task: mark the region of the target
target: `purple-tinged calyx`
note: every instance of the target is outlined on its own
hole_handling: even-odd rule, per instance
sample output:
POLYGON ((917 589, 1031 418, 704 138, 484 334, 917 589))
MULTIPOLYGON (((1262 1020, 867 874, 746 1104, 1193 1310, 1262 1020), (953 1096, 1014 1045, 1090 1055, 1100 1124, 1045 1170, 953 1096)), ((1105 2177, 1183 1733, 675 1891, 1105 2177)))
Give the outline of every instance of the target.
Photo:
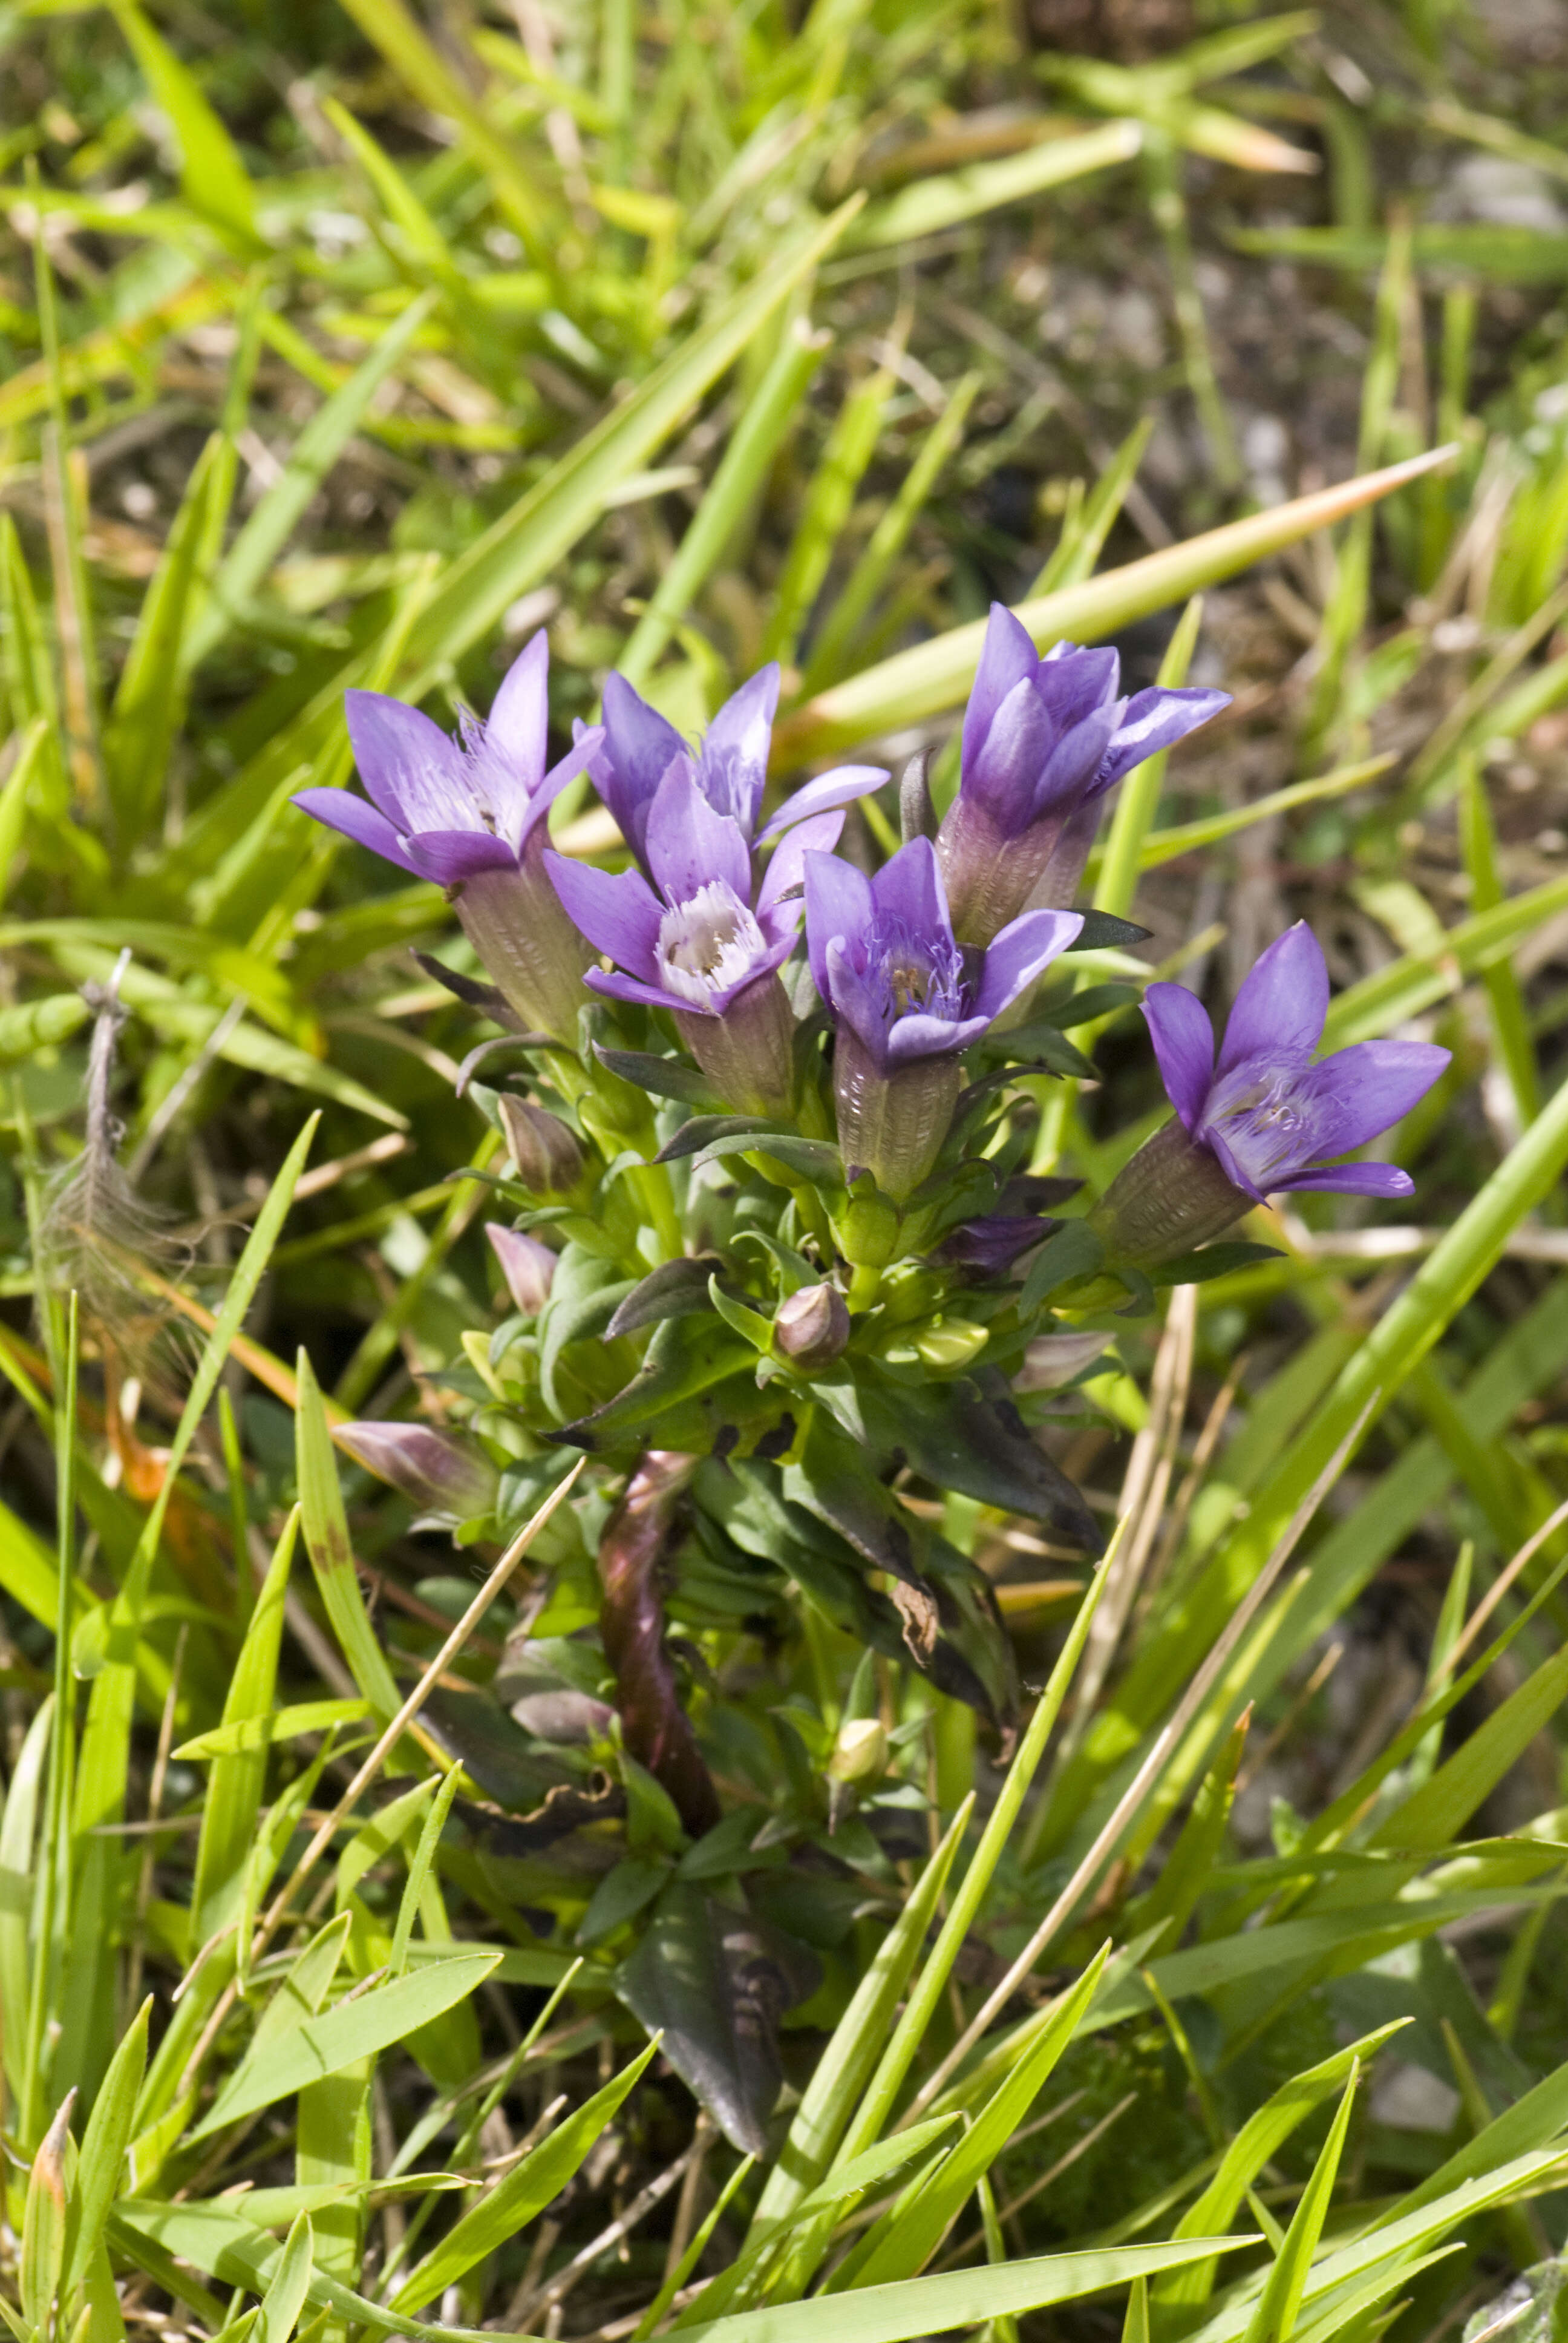
POLYGON ((804 856, 808 945, 813 979, 837 1028, 834 1065, 839 1137, 847 1173, 869 1170, 884 1193, 901 1202, 929 1175, 947 1134, 962 1080, 957 1060, 1075 939, 1083 924, 1079 914, 1040 910, 1013 920, 985 951, 963 951, 956 943, 936 850, 919 837, 903 847, 870 879, 842 860, 816 851, 804 856))
POLYGON ((699 792, 714 813, 735 822, 747 844, 769 842, 805 819, 838 809, 879 787, 889 778, 884 769, 859 766, 835 768, 807 783, 764 825, 761 820, 774 716, 779 690, 779 668, 774 661, 752 676, 721 708, 695 749, 618 674, 608 676, 604 691, 602 739, 591 755, 588 767, 596 787, 644 871, 654 876, 648 850, 648 830, 658 789, 674 762, 685 760, 699 792))
POLYGON ((557 1116, 508 1091, 498 1098, 498 1111, 517 1180, 530 1192, 542 1199, 568 1197, 583 1178, 586 1159, 577 1135, 557 1116))
POLYGON ((552 1249, 526 1232, 510 1229, 502 1224, 486 1222, 485 1231, 495 1253, 511 1300, 518 1312, 526 1316, 537 1315, 548 1299, 558 1259, 552 1249))
POLYGON ((1075 895, 1107 790, 1151 756, 1166 749, 1229 704, 1229 694, 1215 690, 1156 687, 1120 697, 1120 659, 1115 650, 1060 643, 1040 659, 1026 628, 1001 605, 994 604, 963 722, 960 789, 940 826, 937 843, 958 937, 965 944, 986 944, 1025 908, 1066 907, 1075 895))
POLYGON ((612 998, 668 1011, 697 1063, 737 1111, 788 1116, 793 1100, 793 1018, 777 971, 795 947, 801 914, 802 860, 809 850, 830 848, 843 821, 841 809, 819 814, 788 831, 757 883, 748 838, 736 817, 717 811, 699 787, 690 759, 681 754, 664 774, 648 812, 641 850, 649 878, 632 869, 614 875, 549 852, 546 865, 567 912, 594 946, 617 964, 612 970, 589 970, 587 983, 612 998))
POLYGON ((495 1468, 477 1448, 450 1433, 426 1425, 405 1422, 365 1421, 334 1427, 336 1443, 360 1465, 411 1500, 427 1521, 458 1525, 487 1513, 494 1506, 498 1477, 495 1468))
POLYGON ((588 766, 601 736, 597 729, 582 733, 566 757, 547 771, 548 646, 542 630, 525 648, 500 685, 487 720, 465 717, 456 741, 415 708, 377 692, 351 691, 346 695, 347 720, 366 799, 345 789, 312 788, 297 795, 294 804, 409 873, 446 887, 485 968, 525 1031, 542 1031, 568 1046, 575 1044, 587 952, 543 874, 548 809, 567 783, 588 766))
POLYGON ((1413 1184, 1406 1172, 1388 1162, 1338 1161, 1398 1122, 1421 1099, 1450 1061, 1450 1051, 1432 1044, 1388 1041, 1361 1042, 1314 1061, 1329 1007, 1329 977, 1321 947, 1304 922, 1299 922, 1263 952, 1237 995, 1216 1057, 1211 1021, 1194 995, 1172 982, 1149 986, 1143 1003, 1164 1085, 1177 1113, 1123 1168, 1091 1217, 1112 1260, 1146 1267, 1175 1257, 1218 1235, 1271 1193, 1319 1190, 1391 1200, 1411 1195, 1413 1184))

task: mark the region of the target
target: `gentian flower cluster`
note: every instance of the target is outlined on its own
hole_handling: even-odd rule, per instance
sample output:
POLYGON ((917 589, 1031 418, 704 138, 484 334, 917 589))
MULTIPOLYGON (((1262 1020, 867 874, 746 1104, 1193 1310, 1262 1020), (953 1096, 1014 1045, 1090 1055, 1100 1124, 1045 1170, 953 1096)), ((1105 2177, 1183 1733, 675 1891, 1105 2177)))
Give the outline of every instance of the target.
MULTIPOLYGON (((1376 1200, 1409 1192, 1403 1170, 1345 1159, 1409 1111, 1447 1062, 1441 1049, 1387 1041, 1318 1057, 1329 998, 1323 954, 1304 925, 1272 944, 1241 988, 1218 1050, 1203 1007, 1179 985, 1150 983, 1142 1004, 1174 1113, 1097 1200, 1037 1157, 1041 1083, 1091 1069, 1067 1037, 1074 953, 1138 935, 1074 905, 1096 825, 1119 779, 1214 714, 1224 694, 1157 688, 1123 697, 1115 652, 1058 643, 1042 657, 1016 618, 995 609, 963 724, 959 788, 939 822, 920 787, 901 793, 905 842, 879 863, 849 807, 889 779, 877 765, 839 766, 766 809, 778 669, 752 676, 690 742, 618 676, 607 680, 601 719, 549 763, 547 642, 536 636, 508 673, 486 722, 465 719, 455 741, 413 707, 355 693, 348 723, 365 792, 314 789, 297 801, 318 820, 446 890, 493 991, 452 970, 454 990, 513 1029, 499 1088, 467 1088, 497 1132, 488 1235, 497 1316, 466 1333, 436 1427, 407 1420, 341 1427, 345 1453, 461 1538, 508 1538, 585 1452, 589 1473, 539 1547, 568 1622, 531 1646, 529 1689, 510 1712, 473 1695, 426 1712, 478 1780, 536 1787, 524 1834, 531 1866, 581 1819, 601 1834, 616 1812, 636 1814, 638 1855, 586 1905, 568 1865, 546 1900, 623 1956, 618 1986, 739 2147, 759 2148, 778 2072, 755 2044, 733 2071, 691 2047, 658 1980, 700 1957, 718 2003, 732 1993, 756 2034, 759 1961, 780 2006, 812 1970, 783 1899, 762 1908, 751 1818, 726 1817, 709 1756, 725 1694, 666 1626, 674 1587, 689 1640, 706 1615, 775 1640, 799 1633, 803 1602, 883 1660, 910 1666, 1005 1734, 1018 1699, 1012 1652, 988 1579, 941 1532, 947 1495, 1036 1520, 1054 1542, 1096 1551, 1096 1520, 1033 1432, 1054 1391, 1091 1374, 1121 1313, 1149 1308, 1153 1283, 1209 1274, 1202 1249, 1270 1194, 1315 1187, 1376 1200), (590 862, 549 844, 548 817, 565 785, 586 773, 617 823, 624 850, 590 862), (717 1829, 732 1854, 685 1882, 673 1859, 717 1829)), ((809 1845, 874 1871, 886 1735, 859 1714, 825 1735, 814 1788, 780 1787, 769 1846, 809 1845)))

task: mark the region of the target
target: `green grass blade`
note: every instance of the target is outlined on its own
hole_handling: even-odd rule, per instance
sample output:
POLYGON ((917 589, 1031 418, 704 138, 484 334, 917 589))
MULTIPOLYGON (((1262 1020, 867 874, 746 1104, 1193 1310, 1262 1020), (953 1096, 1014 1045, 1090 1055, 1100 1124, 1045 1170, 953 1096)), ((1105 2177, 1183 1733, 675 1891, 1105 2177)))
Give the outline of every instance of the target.
POLYGON ((796 319, 786 327, 775 357, 739 420, 705 495, 618 660, 619 672, 639 687, 653 669, 675 629, 743 520, 755 509, 770 467, 831 341, 827 334, 815 332, 805 319, 796 319))
MULTIPOLYGON (((1110 572, 1018 607, 1015 614, 1042 649, 1063 638, 1091 642, 1237 573, 1452 460, 1452 450, 1443 448, 1247 517, 1110 572)), ((911 724, 961 704, 974 679, 986 626, 976 620, 889 659, 802 705, 774 729, 774 762, 783 769, 858 744, 881 730, 911 724)))
POLYGON ((246 518, 213 580, 210 595, 186 641, 186 659, 197 664, 241 619, 242 607, 256 591, 290 538, 327 474, 363 421, 375 393, 400 362, 429 312, 436 296, 427 293, 412 304, 386 331, 349 379, 327 400, 301 432, 278 478, 246 518))
POLYGON ((651 2042, 623 2071, 558 2127, 460 2219, 399 2290, 392 2308, 405 2316, 422 2307, 536 2217, 561 2190, 581 2165, 607 2125, 658 2051, 658 2041, 651 2042))
POLYGON ((1030 198, 1046 190, 1132 158, 1141 146, 1142 128, 1135 122, 1114 122, 1095 129, 1042 142, 1018 155, 919 181, 868 211, 849 239, 853 248, 890 246, 939 233, 981 213, 1030 198))
POLYGON ((300 1350, 297 1367, 299 1398, 296 1422, 297 1476, 306 1543, 324 1608, 358 1688, 383 1725, 396 1714, 401 1699, 362 1598, 337 1473, 337 1463, 323 1400, 307 1353, 300 1350))
POLYGON ((181 188, 191 208, 218 229, 226 242, 247 253, 257 248, 253 193, 246 169, 226 128, 188 69, 175 55, 134 0, 114 0, 114 12, 156 103, 169 120, 181 152, 181 188))
MULTIPOLYGON (((1130 915, 1144 861, 1145 848, 1159 804, 1168 762, 1168 751, 1147 759, 1126 779, 1120 790, 1094 888, 1094 907, 1123 919, 1130 915)), ((1202 598, 1194 596, 1188 603, 1162 658, 1157 679, 1160 685, 1171 688, 1184 685, 1201 625, 1202 598)))
POLYGON ((417 700, 443 664, 458 657, 497 623, 508 605, 548 574, 601 513, 606 495, 645 462, 709 387, 749 346, 774 312, 812 272, 859 209, 857 197, 808 234, 787 245, 758 279, 725 302, 621 404, 593 427, 569 454, 457 558, 420 614, 411 633, 404 694, 417 700))
POLYGON ((398 2043, 406 2034, 467 1997, 491 1974, 500 1953, 477 1951, 423 1965, 416 1971, 300 2024, 280 2040, 270 2040, 243 2060, 191 2137, 197 2139, 398 2043))
POLYGON ((1294 2329, 1314 2258, 1329 2210, 1357 2088, 1360 2064, 1353 2064, 1330 2132, 1294 2213, 1283 2244, 1274 2262, 1247 2333, 1246 2343, 1285 2343, 1294 2329))
MULTIPOLYGON (((193 1938, 198 1946, 236 1917, 264 1791, 270 1732, 257 1731, 255 1747, 221 1755, 214 1762, 204 1805, 191 1897, 193 1938)), ((286 1589, 299 1522, 297 1505, 289 1513, 246 1632, 224 1704, 224 1725, 232 1728, 249 1719, 269 1726, 274 1710, 286 1589)))
POLYGON ((116 2052, 95 2102, 81 2145, 62 2284, 65 2295, 86 2278, 89 2261, 101 2248, 103 2229, 110 2205, 119 2190, 146 2061, 148 2020, 152 2006, 151 1996, 143 2005, 116 2052))

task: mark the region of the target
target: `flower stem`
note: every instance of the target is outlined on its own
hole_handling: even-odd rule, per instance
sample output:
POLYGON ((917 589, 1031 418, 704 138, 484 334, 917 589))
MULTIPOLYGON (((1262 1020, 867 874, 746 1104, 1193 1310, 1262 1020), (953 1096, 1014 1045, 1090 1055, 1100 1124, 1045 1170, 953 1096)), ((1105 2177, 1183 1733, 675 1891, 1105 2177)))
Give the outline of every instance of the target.
POLYGON ((665 1641, 665 1612, 657 1577, 691 1459, 677 1453, 650 1450, 641 1457, 600 1538, 598 1564, 605 1597, 600 1624, 604 1650, 614 1674, 625 1746, 668 1794, 689 1835, 699 1839, 721 1818, 717 1793, 680 1699, 665 1641))

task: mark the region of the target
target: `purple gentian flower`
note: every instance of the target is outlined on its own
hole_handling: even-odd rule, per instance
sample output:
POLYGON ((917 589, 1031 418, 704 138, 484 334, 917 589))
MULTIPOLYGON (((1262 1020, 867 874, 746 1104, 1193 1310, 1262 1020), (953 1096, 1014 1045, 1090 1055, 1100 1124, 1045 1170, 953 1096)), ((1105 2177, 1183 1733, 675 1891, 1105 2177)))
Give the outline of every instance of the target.
POLYGON ((563 787, 590 762, 602 735, 585 731, 562 760, 547 771, 548 646, 540 630, 511 665, 485 722, 464 717, 460 740, 454 740, 417 709, 382 694, 352 690, 346 695, 348 731, 369 802, 342 789, 307 789, 293 803, 409 873, 445 886, 482 962, 524 1028, 574 1043, 587 952, 543 874, 546 814, 563 787))
POLYGON ((1040 659, 1026 628, 1003 605, 994 603, 962 725, 960 790, 940 827, 938 849, 960 941, 985 945, 1024 908, 1070 905, 1082 873, 1106 792, 1137 766, 1207 720, 1228 702, 1230 695, 1215 690, 1156 687, 1119 698, 1120 658, 1113 649, 1083 649, 1064 640, 1040 659))
POLYGON ((1054 910, 1031 911, 1010 923, 984 953, 962 951, 956 942, 935 848, 924 838, 906 843, 870 880, 846 861, 815 851, 804 858, 808 946, 814 981, 836 1024, 835 1083, 839 1139, 847 1172, 867 1169, 888 1195, 901 1201, 928 1176, 940 1152, 960 1088, 958 1059, 1074 939, 1083 924, 1079 914, 1054 910))
POLYGON ((645 844, 652 804, 665 774, 678 759, 689 761, 697 789, 714 812, 735 821, 746 844, 765 843, 805 819, 839 808, 879 787, 889 777, 882 768, 843 766, 816 777, 787 801, 766 825, 759 827, 769 756, 771 729, 779 690, 779 668, 775 661, 749 679, 717 713, 696 749, 618 673, 607 678, 603 698, 603 734, 588 762, 594 783, 640 865, 652 875, 645 844))
POLYGON ((1409 1173, 1390 1163, 1335 1161, 1396 1123, 1418 1102, 1450 1061, 1450 1051, 1432 1044, 1388 1041, 1361 1042, 1313 1062, 1330 1004, 1328 974, 1322 949, 1304 922, 1298 922, 1263 952, 1237 995, 1216 1060, 1211 1021, 1194 995, 1172 982, 1149 986, 1143 1003, 1162 1078, 1177 1114, 1124 1166, 1092 1217, 1114 1258, 1145 1265, 1173 1257, 1216 1235, 1271 1193, 1308 1189, 1391 1199, 1412 1193, 1409 1173))
POLYGON ((802 858, 809 849, 830 849, 843 823, 842 810, 818 814, 787 833, 756 886, 748 840, 738 819, 717 810, 700 787, 689 756, 682 752, 672 761, 657 787, 643 826, 642 855, 652 883, 634 869, 613 874, 548 852, 545 863, 565 910, 592 944, 618 965, 610 972, 590 968, 586 981, 602 994, 669 1011, 688 1049, 729 1104, 741 1112, 788 1116, 794 1096, 793 1017, 777 971, 795 946, 801 913, 802 858))

